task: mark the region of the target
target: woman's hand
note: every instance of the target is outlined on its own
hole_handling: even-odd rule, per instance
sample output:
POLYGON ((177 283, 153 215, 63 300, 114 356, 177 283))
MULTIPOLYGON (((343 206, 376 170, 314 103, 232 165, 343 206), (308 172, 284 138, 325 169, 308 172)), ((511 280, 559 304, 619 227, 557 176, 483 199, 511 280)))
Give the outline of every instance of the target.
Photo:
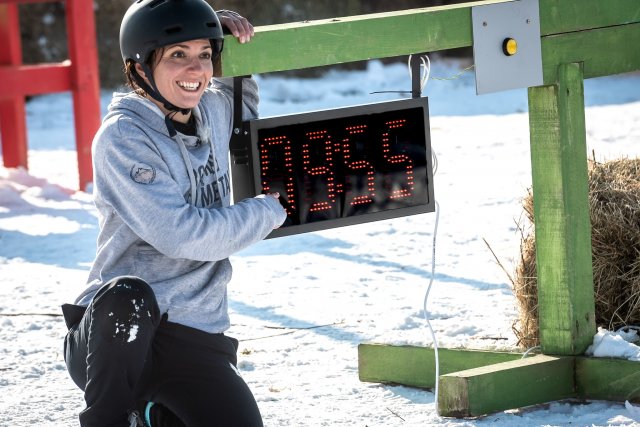
POLYGON ((216 12, 223 27, 227 28, 233 36, 237 38, 240 43, 244 43, 249 42, 254 35, 254 29, 251 23, 245 18, 236 12, 228 10, 221 10, 216 12))
MULTIPOLYGON (((271 192, 269 193, 263 193, 256 196, 254 197, 259 198, 261 198, 272 197, 279 201, 281 205, 283 210, 285 209, 283 205, 282 207, 282 199, 281 201, 279 192, 271 192)), ((273 228, 276 229, 280 227, 280 225, 278 225, 273 228)))

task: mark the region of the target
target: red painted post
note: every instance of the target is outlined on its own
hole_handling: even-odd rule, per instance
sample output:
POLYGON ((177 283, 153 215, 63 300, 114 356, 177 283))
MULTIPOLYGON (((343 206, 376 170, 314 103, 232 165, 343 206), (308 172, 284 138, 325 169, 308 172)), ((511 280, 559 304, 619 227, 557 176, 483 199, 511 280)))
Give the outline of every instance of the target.
MULTIPOLYGON (((4 165, 8 167, 28 167, 27 150, 27 140, 25 106, 24 96, 16 96, 0 99, 0 140, 4 165)), ((0 53, 0 67, 9 66, 17 66, 21 64, 22 58, 19 24, 18 9, 16 4, 0 4, 0 53)))
POLYGON ((66 17, 70 60, 52 64, 21 65, 22 59, 17 3, 26 3, 60 1, 65 0, 0 0, 0 72, 0 134, 4 165, 8 167, 27 166, 27 141, 24 96, 71 90, 73 95, 76 142, 79 178, 79 189, 84 190, 92 180, 91 146, 93 137, 100 124, 100 94, 93 0, 66 0, 66 17))
POLYGON ((92 181, 92 170, 91 147, 93 138, 100 125, 100 98, 96 35, 93 4, 93 0, 66 0, 66 13, 68 37, 68 48, 72 67, 71 67, 77 154, 79 175, 79 185, 81 190, 85 190, 87 184, 92 181))

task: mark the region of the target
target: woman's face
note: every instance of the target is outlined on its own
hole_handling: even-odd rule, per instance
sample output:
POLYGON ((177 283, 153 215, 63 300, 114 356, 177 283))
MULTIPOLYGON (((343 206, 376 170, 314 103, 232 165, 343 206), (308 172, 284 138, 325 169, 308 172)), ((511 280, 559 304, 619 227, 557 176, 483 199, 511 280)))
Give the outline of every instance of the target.
MULTIPOLYGON (((157 51, 158 56, 155 60, 152 69, 155 82, 158 90, 163 97, 175 106, 186 109, 195 108, 213 75, 212 50, 208 39, 199 39, 170 45, 157 51)), ((140 66, 135 64, 138 71, 144 78, 144 74, 140 66)), ((167 113, 161 104, 159 105, 162 110, 167 113)))

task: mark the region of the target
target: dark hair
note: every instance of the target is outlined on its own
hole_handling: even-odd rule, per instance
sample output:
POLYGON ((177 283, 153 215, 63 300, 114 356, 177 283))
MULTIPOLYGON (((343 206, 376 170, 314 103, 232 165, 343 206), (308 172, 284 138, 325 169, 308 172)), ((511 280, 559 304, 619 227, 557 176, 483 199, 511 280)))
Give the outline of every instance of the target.
MULTIPOLYGON (((137 84, 134 74, 139 74, 135 68, 135 64, 137 63, 130 59, 125 62, 123 71, 125 76, 126 82, 126 86, 130 87, 134 92, 142 96, 146 95, 146 91, 137 84)), ((146 63, 150 70, 154 71, 156 64, 156 58, 160 57, 164 54, 165 47, 161 47, 150 54, 146 62, 146 63)))
POLYGON ((135 81, 133 77, 133 73, 136 73, 135 64, 132 60, 128 60, 124 65, 123 70, 126 82, 126 86, 130 88, 135 92, 140 95, 144 95, 144 90, 139 87, 135 81))

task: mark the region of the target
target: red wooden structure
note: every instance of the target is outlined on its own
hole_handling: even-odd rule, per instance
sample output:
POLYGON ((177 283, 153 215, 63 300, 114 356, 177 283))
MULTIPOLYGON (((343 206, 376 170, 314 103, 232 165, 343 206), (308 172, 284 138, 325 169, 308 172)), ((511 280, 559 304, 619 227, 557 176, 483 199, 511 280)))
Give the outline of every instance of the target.
POLYGON ((0 0, 0 85, 0 136, 4 166, 9 167, 28 167, 27 154, 27 138, 25 112, 25 96, 65 91, 72 91, 73 95, 76 145, 79 176, 79 188, 83 191, 92 180, 91 145, 92 139, 100 124, 100 102, 98 65, 93 0, 0 0), (18 4, 53 1, 65 1, 65 7, 68 41, 69 60, 58 63, 23 65, 18 14, 18 4))

